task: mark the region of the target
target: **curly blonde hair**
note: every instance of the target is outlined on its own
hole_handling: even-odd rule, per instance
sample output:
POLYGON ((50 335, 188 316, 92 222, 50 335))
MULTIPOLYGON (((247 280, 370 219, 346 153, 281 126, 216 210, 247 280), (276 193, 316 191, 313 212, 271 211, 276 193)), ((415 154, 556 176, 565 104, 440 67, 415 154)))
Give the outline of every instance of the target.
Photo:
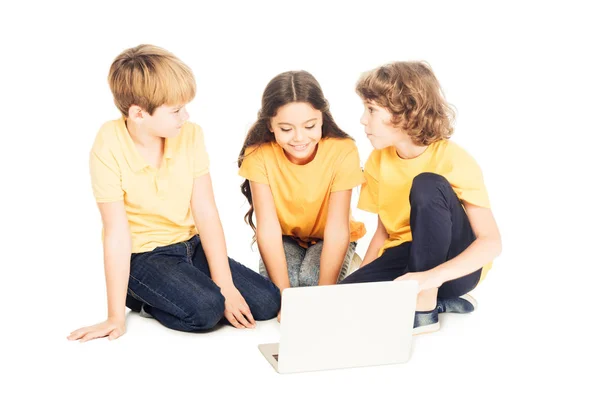
POLYGON ((454 110, 446 101, 440 85, 431 68, 426 62, 393 62, 364 73, 357 82, 356 91, 364 101, 370 101, 389 110, 392 115, 392 124, 400 128, 408 134, 416 144, 427 145, 442 139, 448 139, 453 133, 454 110))

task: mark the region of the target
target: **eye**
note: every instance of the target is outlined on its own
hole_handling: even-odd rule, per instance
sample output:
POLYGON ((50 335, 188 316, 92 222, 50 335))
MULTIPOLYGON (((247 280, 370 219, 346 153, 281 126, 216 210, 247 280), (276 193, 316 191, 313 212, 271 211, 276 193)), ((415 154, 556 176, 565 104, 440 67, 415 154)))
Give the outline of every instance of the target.
POLYGON ((368 107, 368 110, 371 115, 375 110, 371 107, 368 107))
POLYGON ((311 125, 313 126, 310 126, 304 127, 309 130, 314 128, 316 124, 311 125))
POLYGON ((290 128, 286 129, 285 128, 281 128, 281 131, 285 132, 289 132, 293 129, 290 128))
POLYGON ((173 112, 176 113, 176 114, 180 112, 181 110, 182 109, 178 109, 173 112))

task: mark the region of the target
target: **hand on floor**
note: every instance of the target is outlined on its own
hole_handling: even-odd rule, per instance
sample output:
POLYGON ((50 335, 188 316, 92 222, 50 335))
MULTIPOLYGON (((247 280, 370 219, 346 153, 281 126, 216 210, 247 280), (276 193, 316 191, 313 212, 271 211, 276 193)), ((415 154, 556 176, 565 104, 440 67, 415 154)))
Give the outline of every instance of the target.
POLYGON ((72 332, 67 338, 69 340, 80 340, 80 342, 85 342, 94 339, 108 336, 109 341, 110 340, 116 339, 126 333, 126 329, 125 320, 115 320, 110 318, 103 322, 92 326, 84 327, 72 332))
POLYGON ((235 328, 254 328, 256 325, 255 321, 251 313, 250 309, 245 300, 239 291, 235 286, 231 286, 231 287, 220 290, 225 298, 225 309, 224 316, 235 328))

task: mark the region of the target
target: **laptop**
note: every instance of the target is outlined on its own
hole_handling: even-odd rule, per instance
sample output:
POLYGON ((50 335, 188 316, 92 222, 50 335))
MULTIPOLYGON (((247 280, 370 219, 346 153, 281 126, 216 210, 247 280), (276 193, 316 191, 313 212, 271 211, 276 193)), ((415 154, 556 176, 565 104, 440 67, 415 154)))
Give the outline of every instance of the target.
POLYGON ((410 280, 406 281, 379 282, 294 288, 284 289, 282 296, 282 303, 280 333, 280 343, 262 344, 257 347, 279 374, 402 363, 407 362, 411 356, 412 334, 418 289, 418 282, 410 280))

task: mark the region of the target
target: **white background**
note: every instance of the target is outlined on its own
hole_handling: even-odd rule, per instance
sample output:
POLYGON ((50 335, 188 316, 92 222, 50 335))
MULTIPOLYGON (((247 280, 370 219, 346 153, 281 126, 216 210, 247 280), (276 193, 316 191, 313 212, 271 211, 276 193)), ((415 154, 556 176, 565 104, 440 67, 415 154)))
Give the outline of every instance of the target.
MULTIPOLYGON (((547 3, 414 2, 223 2, 193 3, 141 1, 109 3, 13 2, 0 5, 1 215, 1 308, 0 397, 129 398, 326 398, 470 398, 554 394, 596 399, 599 391, 591 386, 597 375, 598 250, 598 95, 600 87, 598 55, 598 13, 582 2, 547 3), (239 190, 236 160, 242 141, 258 110, 263 89, 272 76, 290 69, 306 69, 320 81, 337 123, 356 139, 363 164, 372 150, 359 122, 362 106, 353 86, 361 72, 393 60, 426 60, 431 64, 449 100, 458 110, 454 140, 469 151, 482 167, 505 248, 484 283, 474 291, 480 307, 473 315, 443 315, 441 332, 414 339, 412 357, 408 364, 285 376, 277 375, 259 353, 255 345, 279 340, 278 324, 270 320, 251 332, 225 327, 209 334, 185 334, 164 329, 156 321, 129 314, 127 334, 115 342, 100 339, 83 345, 65 340, 71 330, 105 319, 106 310, 99 214, 93 199, 88 172, 88 153, 100 124, 118 117, 106 80, 110 63, 123 49, 149 42, 172 51, 193 69, 199 86, 196 98, 188 107, 192 120, 204 127, 216 197, 230 256, 257 270, 257 249, 250 249, 251 229, 242 222, 247 205, 239 190)), ((362 257, 375 227, 374 216, 355 210, 355 216, 367 224, 368 234, 358 245, 362 257)))

